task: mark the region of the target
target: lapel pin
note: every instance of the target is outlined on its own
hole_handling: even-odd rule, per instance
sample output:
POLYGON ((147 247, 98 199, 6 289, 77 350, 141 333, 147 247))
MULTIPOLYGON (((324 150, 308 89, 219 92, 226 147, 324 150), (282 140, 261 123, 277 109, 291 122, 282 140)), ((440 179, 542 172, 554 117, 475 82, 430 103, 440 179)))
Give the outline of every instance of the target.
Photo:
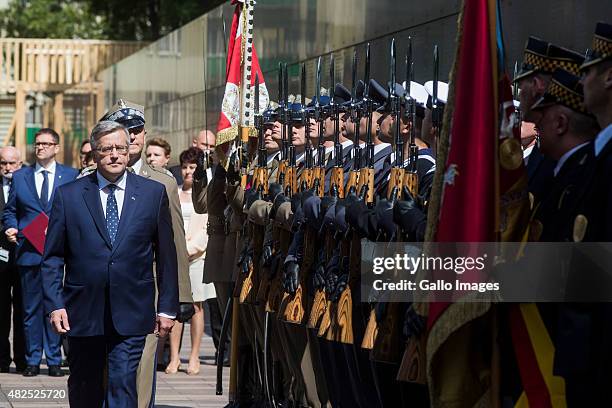
POLYGON ((131 199, 135 201, 135 197, 133 196, 131 196, 131 199))

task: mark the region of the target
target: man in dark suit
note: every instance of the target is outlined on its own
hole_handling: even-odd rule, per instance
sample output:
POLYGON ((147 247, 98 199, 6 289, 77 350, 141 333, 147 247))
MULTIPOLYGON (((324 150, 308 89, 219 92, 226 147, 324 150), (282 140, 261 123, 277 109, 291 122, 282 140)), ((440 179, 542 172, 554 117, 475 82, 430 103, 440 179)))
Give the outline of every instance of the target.
POLYGON ((126 171, 129 154, 129 133, 123 125, 113 121, 101 121, 93 129, 90 138, 97 165, 97 171, 59 189, 55 197, 41 269, 45 298, 45 308, 57 333, 67 333, 71 350, 70 368, 71 374, 68 383, 70 406, 75 407, 108 406, 137 407, 136 374, 147 334, 155 332, 159 336, 165 336, 171 329, 179 308, 176 252, 168 199, 163 185, 126 171), (155 260, 158 293, 157 308, 155 303, 156 283, 152 268, 155 260))
MULTIPOLYGON (((25 343, 23 331, 23 312, 21 286, 18 271, 14 261, 15 251, 15 244, 8 241, 6 234, 0 234, 0 372, 9 372, 9 367, 12 359, 15 363, 17 372, 23 372, 26 366, 25 353, 25 343), (12 321, 13 329, 13 356, 11 360, 11 343, 9 336, 12 321)), ((0 169, 2 184, 2 193, 0 197, 0 214, 3 212, 9 195, 13 173, 21 168, 22 162, 19 150, 12 146, 8 146, 0 149, 0 169)), ((0 231, 5 229, 0 221, 0 231)))
MULTIPOLYGON (((44 349, 50 376, 63 376, 60 366, 61 362, 60 337, 54 333, 43 315, 42 300, 42 283, 40 276, 41 253, 24 234, 24 228, 28 227, 34 220, 41 221, 41 214, 50 214, 55 190, 59 186, 74 180, 78 173, 75 169, 61 165, 54 160, 59 150, 59 136, 53 129, 43 128, 35 134, 35 144, 36 164, 31 167, 25 167, 14 173, 8 201, 2 217, 6 235, 9 241, 17 244, 15 256, 20 276, 23 296, 24 330, 26 342, 26 358, 27 366, 23 374, 25 376, 35 376, 39 374, 39 367, 44 349)), ((40 232, 36 241, 44 240, 44 232, 40 232)))

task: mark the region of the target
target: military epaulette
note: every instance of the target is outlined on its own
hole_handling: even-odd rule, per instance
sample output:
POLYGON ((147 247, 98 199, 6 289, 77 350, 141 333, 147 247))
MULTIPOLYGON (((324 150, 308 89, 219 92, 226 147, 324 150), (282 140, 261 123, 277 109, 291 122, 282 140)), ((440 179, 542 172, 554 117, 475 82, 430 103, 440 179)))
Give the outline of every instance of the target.
POLYGON ((149 166, 152 170, 165 175, 169 177, 173 180, 175 180, 175 179, 172 173, 167 169, 166 168, 153 165, 149 165, 149 166))
POLYGON ((79 178, 85 177, 91 174, 96 171, 97 166, 96 165, 92 165, 81 170, 80 174, 77 176, 77 180, 79 178))

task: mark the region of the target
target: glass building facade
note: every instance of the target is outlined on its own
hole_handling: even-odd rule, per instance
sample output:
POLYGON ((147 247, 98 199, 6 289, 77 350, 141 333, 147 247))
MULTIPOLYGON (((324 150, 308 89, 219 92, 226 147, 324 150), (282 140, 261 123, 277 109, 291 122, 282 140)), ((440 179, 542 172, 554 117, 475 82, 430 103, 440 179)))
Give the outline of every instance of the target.
MULTIPOLYGON (((269 93, 274 101, 277 97, 277 68, 280 61, 289 63, 290 93, 299 93, 299 64, 306 62, 308 76, 307 87, 309 97, 314 94, 316 61, 318 56, 324 56, 322 87, 329 87, 329 55, 335 54, 336 80, 350 86, 352 52, 357 47, 359 63, 358 76, 363 78, 365 43, 371 42, 371 76, 383 84, 389 77, 389 47, 391 38, 396 38, 398 56, 397 73, 398 83, 405 79, 404 60, 408 43, 408 37, 412 37, 415 66, 415 80, 422 83, 432 78, 433 46, 440 45, 440 80, 447 80, 454 55, 460 0, 258 0, 255 8, 254 41, 269 93)), ((225 83, 226 42, 231 26, 233 7, 227 2, 103 71, 101 75, 105 85, 105 102, 108 108, 120 97, 145 106, 148 137, 159 136, 169 141, 173 149, 173 162, 202 128, 216 129, 225 83)), ((510 75, 515 61, 521 59, 522 48, 528 36, 533 35, 579 51, 585 50, 590 44, 595 24, 601 17, 612 15, 612 3, 595 0, 501 0, 506 57, 506 67, 510 75)))

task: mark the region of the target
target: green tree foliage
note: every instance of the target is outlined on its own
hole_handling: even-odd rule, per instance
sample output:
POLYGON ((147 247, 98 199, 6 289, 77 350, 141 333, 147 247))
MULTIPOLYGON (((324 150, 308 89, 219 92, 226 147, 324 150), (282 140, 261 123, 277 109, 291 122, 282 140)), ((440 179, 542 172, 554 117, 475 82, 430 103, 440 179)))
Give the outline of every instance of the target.
POLYGON ((105 27, 103 17, 92 14, 89 4, 85 2, 48 0, 35 0, 31 1, 17 0, 12 0, 7 8, 0 11, 0 29, 4 36, 12 37, 33 38, 104 38, 104 31, 105 27))
POLYGON ((0 29, 4 36, 38 38, 75 38, 153 41, 194 19, 227 0, 62 0, 11 0, 8 8, 0 12, 0 29))

